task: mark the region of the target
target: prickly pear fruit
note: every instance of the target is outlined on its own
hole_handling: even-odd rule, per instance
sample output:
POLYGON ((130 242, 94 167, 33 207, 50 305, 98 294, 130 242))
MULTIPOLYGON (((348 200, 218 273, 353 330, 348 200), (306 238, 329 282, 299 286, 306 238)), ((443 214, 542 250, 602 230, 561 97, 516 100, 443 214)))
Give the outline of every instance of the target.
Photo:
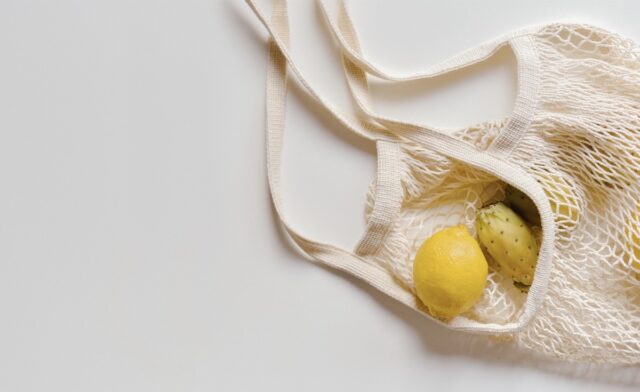
POLYGON ((476 229, 480 243, 491 257, 499 264, 503 273, 512 278, 516 282, 526 286, 531 285, 537 261, 538 251, 538 245, 532 232, 523 219, 503 203, 496 203, 479 211, 476 221, 476 229))
POLYGON ((550 175, 538 179, 545 191, 549 199, 552 211, 555 215, 557 223, 562 226, 573 228, 577 223, 580 217, 580 212, 578 204, 579 197, 575 190, 575 187, 562 177, 555 175, 550 175))
POLYGON ((528 222, 535 225, 540 225, 540 216, 534 202, 524 193, 518 189, 510 185, 505 189, 506 200, 510 207, 528 222))

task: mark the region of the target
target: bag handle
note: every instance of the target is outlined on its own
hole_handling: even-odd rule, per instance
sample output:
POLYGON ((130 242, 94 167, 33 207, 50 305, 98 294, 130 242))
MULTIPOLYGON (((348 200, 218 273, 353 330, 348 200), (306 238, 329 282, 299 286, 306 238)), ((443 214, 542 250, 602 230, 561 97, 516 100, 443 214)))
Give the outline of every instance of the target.
MULTIPOLYGON (((400 302, 414 309, 418 306, 415 296, 409 291, 398 285, 384 268, 356 254, 335 246, 311 240, 299 233, 289 222, 284 212, 280 189, 280 168, 282 153, 283 135, 285 123, 285 117, 287 86, 287 59, 274 41, 270 39, 268 46, 268 62, 266 96, 266 106, 267 128, 266 137, 268 182, 275 210, 281 221, 283 226, 293 241, 308 255, 317 262, 341 271, 362 280, 400 302)), ((273 9, 272 24, 274 31, 278 32, 282 42, 288 42, 288 22, 286 0, 275 0, 273 9)), ((391 144, 390 148, 382 147, 382 156, 393 155, 393 149, 396 144, 391 144)), ((378 141, 386 145, 387 141, 378 141)), ((365 241, 361 246, 366 247, 365 241)), ((391 161, 396 161, 394 156, 391 161)))
POLYGON ((313 241, 299 234, 286 220, 279 191, 280 181, 279 169, 281 156, 286 92, 286 66, 287 61, 308 93, 329 111, 345 126, 364 137, 390 142, 384 135, 375 136, 341 116, 313 90, 296 67, 287 51, 288 31, 286 0, 275 0, 272 25, 264 16, 252 0, 246 0, 273 37, 269 40, 269 57, 267 77, 267 159, 269 186, 276 211, 289 235, 301 249, 316 261, 347 273, 364 281, 393 298, 441 324, 452 329, 489 334, 513 332, 523 327, 533 316, 543 300, 548 280, 555 230, 549 202, 539 184, 526 173, 520 169, 477 149, 473 146, 441 133, 409 124, 413 130, 424 131, 411 136, 413 140, 447 156, 491 173, 525 191, 539 208, 543 227, 543 236, 536 276, 520 319, 516 322, 505 324, 482 323, 463 317, 456 317, 447 324, 432 318, 411 292, 400 286, 384 268, 350 252, 335 246, 313 241))
MULTIPOLYGON (((524 327, 533 317, 542 303, 546 292, 550 273, 555 235, 555 227, 547 196, 537 182, 529 175, 516 166, 511 166, 489 153, 485 152, 474 153, 470 151, 466 154, 459 156, 465 146, 461 144, 446 147, 445 140, 434 140, 432 133, 429 146, 450 157, 456 158, 471 165, 489 172, 522 190, 530 196, 538 207, 542 219, 543 237, 535 279, 524 306, 524 310, 517 321, 511 324, 493 328, 497 331, 506 332, 524 327)), ((351 94, 362 111, 384 125, 398 125, 421 128, 415 125, 396 120, 386 119, 376 115, 371 106, 366 73, 352 60, 355 55, 361 58, 360 47, 356 31, 348 12, 345 0, 339 0, 338 23, 333 22, 326 10, 323 0, 318 0, 330 25, 337 29, 336 33, 344 40, 344 44, 353 50, 352 56, 348 56, 346 51, 343 51, 343 66, 351 94)), ((505 154, 514 146, 513 139, 516 133, 525 131, 529 123, 516 118, 514 125, 512 120, 505 130, 508 136, 503 139, 497 138, 499 147, 493 151, 505 154)), ((526 45, 515 44, 514 50, 526 51, 526 45)), ((483 50, 475 53, 490 53, 486 45, 483 50)), ((526 60, 535 60, 535 56, 526 56, 526 60)), ((493 44, 500 45, 501 40, 493 40, 493 44)), ((524 97, 530 96, 530 91, 525 91, 524 97)), ((518 66, 529 66, 526 61, 518 66)))
MULTIPOLYGON (((477 46, 464 51, 439 63, 432 65, 423 71, 405 74, 396 74, 382 69, 372 63, 363 56, 357 43, 351 39, 352 30, 344 28, 344 24, 335 22, 327 9, 326 0, 317 0, 325 20, 331 32, 337 41, 346 57, 359 68, 372 75, 385 80, 399 82, 414 81, 427 78, 432 78, 482 61, 488 58, 507 42, 513 38, 538 30, 540 26, 534 25, 519 29, 487 41, 477 46)), ((340 0, 340 9, 346 9, 343 0, 340 0)), ((351 23, 350 18, 343 22, 351 23)))
MULTIPOLYGON (((365 232, 356 249, 357 254, 364 256, 374 254, 380 246, 400 207, 402 194, 399 171, 399 146, 389 138, 385 129, 371 122, 364 121, 353 116, 339 113, 326 99, 322 97, 304 77, 287 50, 289 31, 286 11, 287 5, 286 1, 275 1, 273 8, 273 19, 271 23, 252 0, 247 0, 248 5, 271 34, 269 46, 269 63, 270 71, 275 61, 281 62, 286 76, 286 64, 287 62, 306 91, 318 103, 328 111, 331 116, 348 129, 358 135, 367 139, 376 141, 377 158, 376 194, 380 196, 375 199, 365 232)), ((272 90, 278 88, 286 90, 286 83, 276 87, 277 73, 269 72, 267 76, 269 85, 272 90)), ((268 91, 267 102, 276 103, 275 93, 268 91)), ((271 149, 279 153, 281 141, 271 149)), ((272 192, 278 194, 276 182, 276 187, 271 186, 272 192)), ((283 106, 280 110, 284 111, 284 102, 278 104, 283 106)), ((279 166, 279 162, 275 162, 271 166, 279 166)))
POLYGON ((271 22, 253 0, 245 0, 245 1, 270 34, 270 47, 279 50, 281 55, 292 71, 304 89, 316 102, 326 109, 331 116, 346 128, 352 132, 364 138, 371 140, 387 139, 385 136, 386 130, 371 123, 363 122, 359 119, 349 114, 340 113, 331 103, 315 90, 311 84, 306 79, 295 63, 288 49, 288 38, 289 34, 288 23, 286 16, 287 3, 281 4, 281 1, 274 1, 273 8, 273 12, 285 13, 285 17, 273 18, 271 22))
MULTIPOLYGON (((341 113, 315 90, 296 65, 288 49, 288 26, 286 31, 270 22, 260 8, 256 5, 254 0, 244 0, 249 6, 270 34, 271 41, 279 50, 305 91, 335 119, 345 127, 359 136, 372 140, 384 140, 393 141, 399 134, 419 144, 433 146, 437 151, 454 158, 471 154, 484 154, 475 146, 433 129, 397 120, 382 117, 375 114, 366 105, 359 105, 367 114, 376 121, 364 121, 351 115, 341 113), (453 157, 448 150, 456 150, 457 154, 453 157), (446 145, 437 150, 442 143, 446 145)), ((358 98, 358 103, 361 104, 365 94, 359 94, 353 97, 358 98)), ((287 8, 286 0, 283 5, 275 1, 273 6, 287 8)))
MULTIPOLYGON (((538 76, 538 60, 529 37, 523 36, 526 32, 540 28, 533 26, 509 33, 464 52, 430 68, 426 72, 405 76, 395 76, 377 69, 377 76, 389 81, 414 80, 434 77, 485 60, 503 46, 509 44, 518 58, 518 88, 519 92, 512 115, 503 130, 489 148, 494 153, 504 156, 509 155, 528 127, 532 116, 536 93, 538 76)), ((357 35, 344 0, 340 0, 337 23, 330 15, 326 7, 325 0, 318 0, 324 18, 343 50, 342 63, 352 97, 361 111, 365 116, 388 129, 392 129, 403 139, 413 139, 413 135, 423 134, 442 133, 432 127, 410 123, 377 114, 371 106, 366 71, 373 66, 363 57, 357 35), (364 63, 370 64, 365 68, 360 67, 364 63)))

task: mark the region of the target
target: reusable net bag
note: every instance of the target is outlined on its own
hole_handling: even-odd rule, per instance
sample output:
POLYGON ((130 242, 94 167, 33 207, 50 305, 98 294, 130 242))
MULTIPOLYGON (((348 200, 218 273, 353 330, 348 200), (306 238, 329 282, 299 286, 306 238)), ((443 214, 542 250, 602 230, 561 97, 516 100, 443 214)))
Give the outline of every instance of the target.
POLYGON ((640 56, 635 42, 590 25, 557 23, 526 28, 480 45, 415 75, 393 75, 378 68, 362 56, 355 30, 342 0, 335 20, 322 0, 318 2, 342 52, 345 73, 353 97, 361 111, 356 115, 340 112, 314 90, 301 73, 288 52, 288 24, 285 0, 275 0, 270 21, 251 0, 246 0, 271 34, 267 80, 267 151, 269 183, 276 210, 292 239, 313 259, 357 277, 413 309, 431 318, 415 295, 411 271, 414 256, 422 242, 434 232, 454 224, 464 224, 473 232, 476 213, 482 206, 503 198, 506 183, 526 193, 536 205, 541 219, 540 252, 532 286, 527 294, 520 291, 491 264, 488 282, 480 301, 469 311, 449 321, 433 320, 451 329, 509 337, 520 347, 560 359, 595 362, 640 364, 640 56), (367 229, 354 252, 308 239, 295 231, 285 218, 279 191, 279 172, 284 124, 287 62, 306 92, 347 128, 376 143, 379 169, 366 201, 367 229), (433 77, 484 60, 505 45, 512 49, 518 62, 518 95, 512 115, 501 121, 491 121, 450 133, 380 116, 370 106, 367 85, 368 75, 391 81, 407 81, 433 77))

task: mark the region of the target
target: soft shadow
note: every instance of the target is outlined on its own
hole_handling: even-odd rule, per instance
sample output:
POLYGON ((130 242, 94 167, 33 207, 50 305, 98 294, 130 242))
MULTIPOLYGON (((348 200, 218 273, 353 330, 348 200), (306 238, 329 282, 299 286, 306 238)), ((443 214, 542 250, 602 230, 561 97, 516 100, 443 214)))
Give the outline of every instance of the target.
POLYGON ((252 48, 244 48, 241 50, 255 50, 263 52, 266 58, 267 53, 266 42, 264 36, 260 34, 258 28, 262 27, 252 13, 248 6, 242 1, 226 0, 224 4, 226 12, 229 18, 240 25, 241 25, 242 31, 246 33, 249 38, 250 36, 250 41, 253 46, 252 48))
MULTIPOLYGON (((303 257, 307 260, 313 262, 313 261, 290 237, 281 221, 273 204, 271 197, 269 196, 270 211, 272 216, 272 224, 275 232, 279 241, 288 251, 292 253, 303 257)), ((268 189, 268 182, 265 187, 268 189)))
POLYGON ((563 377, 620 386, 636 387, 640 386, 640 366, 606 365, 566 362, 561 361, 524 350, 507 341, 500 341, 487 336, 477 335, 449 330, 437 324, 431 320, 383 294, 367 284, 347 274, 322 265, 321 267, 337 277, 344 278, 360 289, 368 293, 371 299, 411 328, 419 338, 427 354, 436 353, 443 356, 474 358, 484 363, 492 363, 500 366, 533 368, 563 377))
POLYGON ((375 155, 375 143, 353 133, 341 124, 326 110, 315 102, 315 100, 302 90, 298 83, 289 83, 291 93, 299 100, 307 111, 321 124, 323 128, 329 130, 334 136, 338 137, 341 141, 358 150, 367 153, 371 155, 375 155))
POLYGON ((405 105, 412 105, 417 111, 405 116, 406 120, 428 127, 445 130, 451 130, 480 125, 489 121, 501 120, 513 114, 518 93, 518 81, 516 60, 512 51, 505 47, 486 60, 468 67, 437 76, 412 82, 389 82, 371 77, 370 88, 374 102, 378 102, 381 107, 391 108, 383 113, 392 116, 394 112, 392 108, 401 108, 405 105), (447 116, 442 116, 432 108, 424 112, 414 105, 417 101, 427 105, 440 99, 448 101, 447 112, 452 112, 447 116), (465 109, 468 105, 475 106, 479 105, 490 112, 487 114, 475 113, 468 119, 469 113, 465 109), (505 75, 509 78, 506 83, 501 81, 497 86, 486 86, 485 80, 504 80, 505 75), (462 101, 451 101, 450 91, 461 97, 462 101), (486 101, 500 102, 501 111, 493 103, 490 110, 486 101), (487 91, 481 93, 480 87, 487 91))
POLYGON ((516 94, 517 84, 517 61, 513 52, 507 45, 499 49, 490 57, 478 63, 473 64, 466 67, 433 77, 410 82, 396 82, 392 83, 372 78, 372 86, 378 94, 384 95, 385 100, 401 102, 408 101, 412 101, 422 96, 434 93, 460 85, 468 85, 471 80, 479 79, 499 68, 507 68, 511 70, 510 74, 514 89, 512 93, 515 98, 516 94))

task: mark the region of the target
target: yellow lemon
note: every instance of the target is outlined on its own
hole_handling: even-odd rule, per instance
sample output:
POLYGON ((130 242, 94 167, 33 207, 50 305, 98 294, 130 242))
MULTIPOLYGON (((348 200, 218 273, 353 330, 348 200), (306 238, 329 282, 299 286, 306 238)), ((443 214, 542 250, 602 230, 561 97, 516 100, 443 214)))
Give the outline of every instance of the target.
POLYGON ((469 233, 465 226, 459 225, 439 231, 426 240, 416 254, 413 269, 414 282, 417 295, 432 315, 441 318, 452 318, 470 309, 480 297, 486 284, 488 272, 488 265, 484 255, 478 243, 469 233))

